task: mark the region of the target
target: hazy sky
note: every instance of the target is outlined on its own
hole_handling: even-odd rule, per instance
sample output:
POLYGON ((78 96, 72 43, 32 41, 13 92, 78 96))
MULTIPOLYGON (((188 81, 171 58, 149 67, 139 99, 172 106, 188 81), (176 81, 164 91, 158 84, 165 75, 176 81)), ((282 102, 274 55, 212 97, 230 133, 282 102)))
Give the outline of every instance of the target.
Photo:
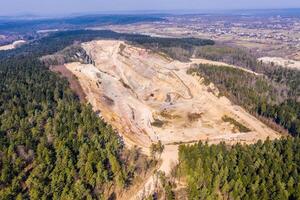
POLYGON ((195 10, 234 9, 257 8, 300 8, 300 0, 0 0, 0 16, 6 15, 25 14, 38 14, 51 15, 60 14, 81 13, 93 12, 114 11, 143 10, 188 10, 192 9, 195 10))

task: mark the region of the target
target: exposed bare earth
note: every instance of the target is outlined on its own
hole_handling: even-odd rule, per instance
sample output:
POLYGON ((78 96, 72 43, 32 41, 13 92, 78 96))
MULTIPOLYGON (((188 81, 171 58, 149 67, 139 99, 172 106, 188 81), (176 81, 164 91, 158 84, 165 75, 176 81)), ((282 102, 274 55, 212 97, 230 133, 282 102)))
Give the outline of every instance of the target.
POLYGON ((0 51, 4 50, 8 50, 13 49, 25 43, 27 41, 21 40, 17 40, 19 41, 16 41, 11 44, 6 45, 2 46, 0 46, 0 51))
POLYGON ((52 71, 60 74, 64 77, 67 78, 70 85, 70 87, 78 96, 80 100, 80 101, 85 102, 85 94, 80 84, 77 80, 77 79, 71 71, 67 69, 64 65, 59 65, 55 66, 51 66, 50 69, 52 71))
POLYGON ((279 66, 289 68, 296 69, 300 70, 300 61, 292 60, 279 57, 261 57, 263 58, 259 58, 258 60, 268 64, 272 63, 279 66))
POLYGON ((60 30, 58 29, 44 29, 42 30, 38 30, 37 33, 46 33, 57 32, 60 30))
MULTIPOLYGON (((117 130, 123 137, 126 145, 130 146, 137 145, 147 152, 151 144, 160 141, 166 145, 162 157, 162 164, 159 170, 169 173, 172 167, 177 161, 177 145, 169 144, 186 143, 201 140, 216 143, 224 141, 230 144, 239 142, 252 143, 260 139, 264 140, 269 136, 271 140, 280 137, 278 133, 268 127, 240 107, 232 104, 227 98, 217 96, 217 89, 212 85, 206 86, 201 77, 189 75, 186 72, 192 65, 203 61, 197 60, 187 63, 172 60, 161 54, 157 54, 150 51, 132 46, 120 41, 93 41, 81 45, 96 64, 69 63, 66 66, 78 79, 88 101, 93 107, 95 111, 100 111, 100 115, 117 130), (229 123, 222 120, 225 115, 246 126, 251 132, 239 132, 229 123)), ((155 183, 155 176, 145 181, 145 187, 134 195, 133 199, 138 199, 152 191, 155 183)))
POLYGON ((248 142, 252 142, 258 139, 264 139, 268 136, 275 138, 277 134, 245 111, 240 107, 234 105, 225 97, 217 98, 215 94, 209 91, 209 87, 204 85, 199 77, 187 75, 186 70, 190 67, 191 63, 183 63, 167 59, 162 56, 143 49, 134 47, 118 41, 93 41, 82 45, 95 62, 95 66, 77 63, 70 63, 65 66, 77 76, 84 90, 87 94, 88 101, 94 106, 94 108, 100 111, 102 116, 122 133, 125 137, 142 147, 149 147, 151 143, 160 140, 164 143, 179 142, 186 142, 194 140, 236 140, 248 142), (233 132, 231 125, 222 121, 224 114, 231 117, 248 127, 253 131, 246 133, 239 133, 233 132), (191 119, 194 115, 197 119, 191 119))
POLYGON ((213 61, 205 59, 200 59, 196 58, 198 59, 191 59, 192 62, 190 63, 199 64, 205 64, 217 66, 229 67, 238 69, 255 75, 263 75, 255 72, 242 67, 238 66, 231 65, 223 62, 213 61))

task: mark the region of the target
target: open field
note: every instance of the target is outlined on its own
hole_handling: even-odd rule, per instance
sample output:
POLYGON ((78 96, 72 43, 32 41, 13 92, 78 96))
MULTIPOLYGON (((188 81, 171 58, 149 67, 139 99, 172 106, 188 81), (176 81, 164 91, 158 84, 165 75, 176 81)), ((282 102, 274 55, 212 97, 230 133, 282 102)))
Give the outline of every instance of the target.
POLYGON ((8 50, 16 48, 21 45, 25 43, 27 41, 21 40, 17 40, 19 41, 16 41, 10 44, 2 46, 0 46, 0 51, 4 50, 8 50))
POLYGON ((58 29, 44 29, 42 30, 38 30, 37 33, 46 33, 57 32, 60 30, 58 29))
POLYGON ((297 69, 300 70, 300 61, 293 60, 281 58, 282 57, 261 57, 263 58, 259 58, 258 60, 268 64, 272 64, 273 63, 275 65, 287 68, 297 69))

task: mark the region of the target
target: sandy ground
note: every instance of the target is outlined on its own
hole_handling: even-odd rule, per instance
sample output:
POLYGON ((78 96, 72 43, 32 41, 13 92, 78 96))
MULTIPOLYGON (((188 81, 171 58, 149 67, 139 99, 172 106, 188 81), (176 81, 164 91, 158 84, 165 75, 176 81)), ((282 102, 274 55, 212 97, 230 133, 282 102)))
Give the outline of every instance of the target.
MULTIPOLYGON (((246 143, 253 143, 260 139, 263 140, 267 138, 274 139, 280 137, 278 133, 271 129, 240 107, 232 104, 227 98, 217 96, 218 91, 212 85, 206 86, 203 82, 203 78, 196 76, 189 75, 185 72, 195 63, 205 63, 235 67, 222 63, 198 59, 188 63, 184 63, 170 59, 163 55, 129 45, 121 41, 107 40, 101 40, 82 44, 82 46, 94 62, 94 65, 90 64, 72 63, 66 64, 66 68, 72 72, 77 77, 84 92, 87 100, 100 115, 120 133, 128 147, 137 145, 147 153, 151 144, 160 141, 165 145, 165 149, 161 156, 162 164, 158 169, 168 174, 177 161, 177 151, 178 145, 170 145, 180 143, 187 143, 200 140, 216 143, 224 141, 230 144, 239 142, 246 143), (225 115, 230 117, 252 130, 244 133, 237 132, 233 125, 221 119, 225 115)), ((153 174, 145 183, 145 187, 135 194, 132 199, 140 199, 143 195, 151 193, 156 183, 156 178, 153 174)))
POLYGON ((51 66, 50 69, 52 71, 58 73, 64 77, 67 78, 71 89, 77 94, 81 102, 85 102, 86 100, 85 94, 81 86, 77 80, 77 79, 71 71, 67 69, 64 65, 57 65, 55 66, 51 66))
POLYGON ((273 63, 276 65, 283 67, 294 69, 296 69, 300 70, 300 61, 292 60, 279 57, 261 57, 263 58, 259 58, 258 60, 268 64, 273 63))
POLYGON ((4 50, 8 50, 13 49, 19 46, 20 45, 24 44, 25 43, 27 42, 23 40, 19 40, 17 41, 16 41, 10 44, 2 46, 0 46, 0 51, 4 50))
MULTIPOLYGON (((178 163, 178 145, 165 145, 165 147, 164 151, 161 155, 160 159, 162 160, 162 163, 157 171, 161 171, 168 175, 169 175, 171 171, 178 163)), ((143 187, 130 198, 130 199, 135 200, 141 200, 150 195, 156 189, 159 184, 159 182, 158 178, 156 174, 153 174, 152 176, 147 179, 144 183, 143 187)))
POLYGON ((213 61, 205 59, 191 59, 192 63, 197 64, 207 64, 217 66, 229 67, 239 69, 246 72, 256 75, 263 75, 255 72, 242 67, 238 66, 231 65, 223 62, 213 61))

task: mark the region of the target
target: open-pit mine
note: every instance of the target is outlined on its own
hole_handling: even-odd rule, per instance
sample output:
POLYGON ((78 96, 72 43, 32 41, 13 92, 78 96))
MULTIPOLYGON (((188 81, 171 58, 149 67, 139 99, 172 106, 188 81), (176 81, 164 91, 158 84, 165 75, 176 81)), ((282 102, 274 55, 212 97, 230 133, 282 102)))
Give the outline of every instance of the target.
POLYGON ((110 40, 101 40, 81 44, 83 48, 87 53, 93 64, 69 63, 65 65, 78 79, 86 95, 87 100, 100 115, 120 133, 127 145, 136 145, 146 150, 151 144, 160 140, 163 144, 168 145, 182 143, 190 143, 201 140, 213 143, 224 141, 230 143, 242 142, 247 143, 252 143, 260 139, 264 140, 268 137, 272 139, 279 137, 277 133, 238 106, 232 104, 227 98, 218 96, 218 90, 211 84, 206 86, 201 77, 185 73, 196 61, 185 63, 170 59, 167 55, 155 52, 128 44, 122 41, 110 40), (226 121, 224 117, 229 118, 247 127, 248 131, 240 132, 233 123, 226 121))
MULTIPOLYGON (((195 74, 188 74, 187 70, 198 63, 205 63, 234 67, 226 64, 199 59, 194 59, 190 62, 183 63, 172 59, 163 53, 157 52, 127 44, 126 42, 114 40, 100 40, 81 44, 88 56, 91 64, 84 64, 77 62, 67 64, 64 66, 76 76, 85 95, 86 101, 91 104, 95 112, 114 128, 115 128, 123 139, 127 147, 138 146, 143 152, 148 153, 151 144, 160 141, 166 146, 161 156, 162 163, 158 170, 162 171, 168 174, 177 161, 178 154, 177 149, 179 144, 195 143, 200 140, 211 144, 223 141, 229 144, 240 143, 253 143, 260 140, 280 138, 279 134, 248 113, 241 107, 233 104, 225 97, 219 95, 218 89, 212 84, 204 84, 204 79, 195 74)), ((131 199, 139 199, 146 194, 150 194, 155 189, 156 177, 153 175, 143 183, 143 187, 131 199)))

